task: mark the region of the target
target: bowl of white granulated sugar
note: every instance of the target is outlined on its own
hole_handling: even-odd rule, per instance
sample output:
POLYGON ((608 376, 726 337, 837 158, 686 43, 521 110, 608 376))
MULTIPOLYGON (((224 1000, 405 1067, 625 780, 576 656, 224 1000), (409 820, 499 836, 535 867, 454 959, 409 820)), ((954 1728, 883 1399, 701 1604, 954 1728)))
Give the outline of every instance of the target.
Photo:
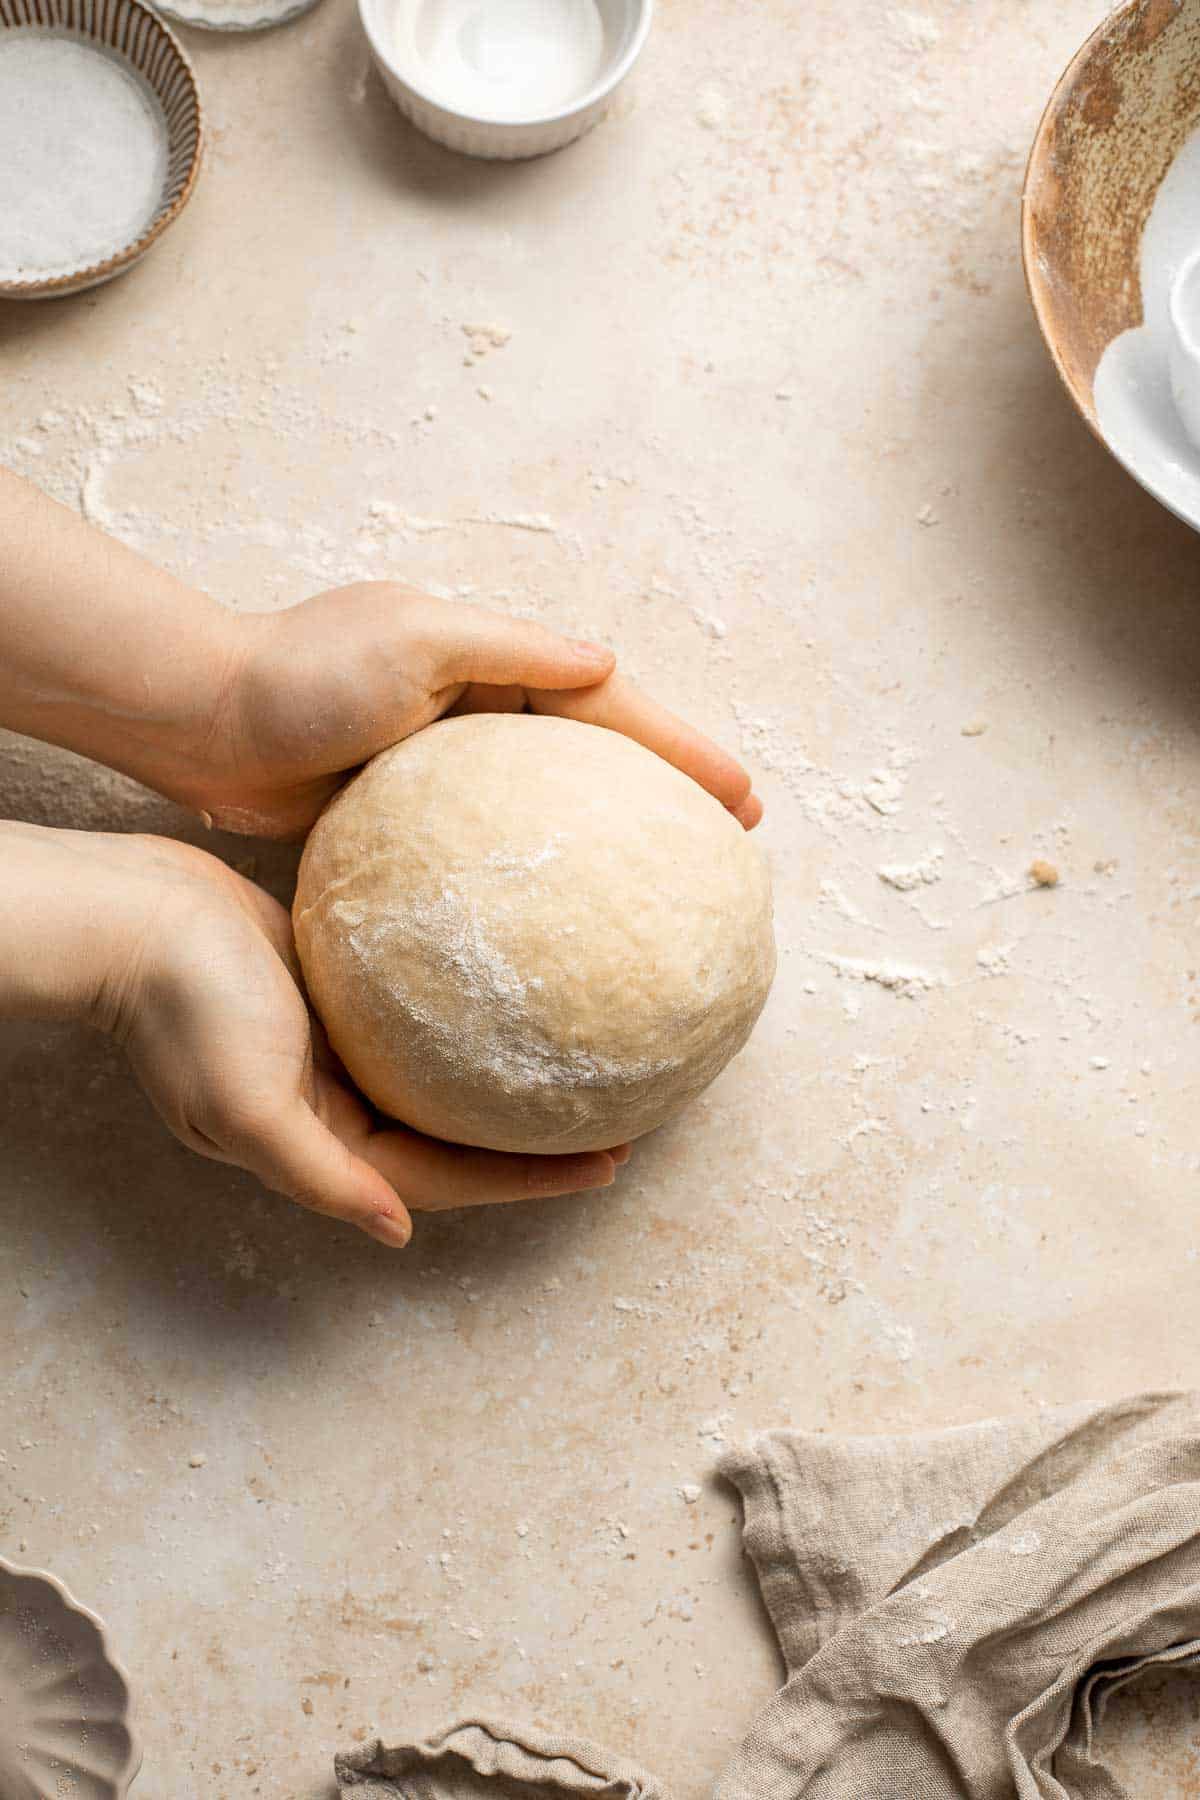
POLYGON ((191 64, 169 28, 142 0, 4 0, 0 7, 0 297, 28 299, 73 293, 105 282, 139 261, 177 217, 191 194, 199 169, 202 138, 201 108, 191 64))

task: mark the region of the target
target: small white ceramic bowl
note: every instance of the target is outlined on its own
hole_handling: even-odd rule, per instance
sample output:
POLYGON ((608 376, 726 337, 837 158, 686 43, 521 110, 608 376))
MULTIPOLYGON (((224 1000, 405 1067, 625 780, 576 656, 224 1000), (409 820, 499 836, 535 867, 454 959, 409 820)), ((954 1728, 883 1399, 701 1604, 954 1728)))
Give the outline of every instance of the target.
POLYGON ((654 0, 358 0, 359 13, 375 63, 393 100, 405 116, 429 137, 463 154, 492 159, 521 159, 547 154, 580 137, 601 119, 638 58, 650 29, 654 0), (539 88, 535 72, 560 41, 568 77, 560 94, 553 93, 553 76, 539 88), (516 84, 493 78, 519 70, 528 82, 524 103, 514 103, 516 84), (573 87, 568 78, 572 67, 583 76, 573 87), (568 36, 554 37, 556 26, 568 36))

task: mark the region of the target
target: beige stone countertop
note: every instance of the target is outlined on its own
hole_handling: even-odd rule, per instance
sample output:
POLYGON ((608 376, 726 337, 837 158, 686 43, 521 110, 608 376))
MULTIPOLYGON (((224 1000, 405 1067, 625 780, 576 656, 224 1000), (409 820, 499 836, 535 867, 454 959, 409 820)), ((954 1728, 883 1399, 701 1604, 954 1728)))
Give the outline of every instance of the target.
MULTIPOLYGON (((645 58, 610 119, 576 147, 529 166, 473 165, 413 135, 372 73, 351 0, 328 0, 292 27, 248 39, 186 34, 212 127, 207 169, 182 220, 131 275, 79 299, 0 310, 0 457, 151 556, 241 608, 277 607, 334 582, 389 573, 611 639, 629 670, 747 759, 764 797, 777 892, 780 978, 753 1043, 687 1118, 642 1144, 610 1194, 424 1220, 403 1257, 304 1213, 170 1140, 109 1045, 66 1029, 0 1031, 0 1552, 52 1568, 105 1615, 133 1676, 148 1750, 138 1800, 325 1797, 336 1745, 435 1726, 481 1702, 583 1731, 641 1760, 698 1800, 779 1675, 739 1538, 735 1497, 710 1476, 721 1443, 786 1422, 843 1432, 923 1425, 1197 1380, 1197 1055, 1200 1044, 1200 543, 1125 477, 1070 410, 1037 335, 1018 266, 1018 197, 1025 154, 1050 85, 1105 8, 1100 0, 664 1, 645 58)), ((0 814, 201 834, 202 827, 106 773, 10 738, 0 742, 0 814)), ((1195 1792, 1200 1730, 1184 1686, 1119 1704, 1132 1731, 1123 1754, 1165 1797, 1195 1792)), ((288 853, 216 839, 283 894, 288 853)))

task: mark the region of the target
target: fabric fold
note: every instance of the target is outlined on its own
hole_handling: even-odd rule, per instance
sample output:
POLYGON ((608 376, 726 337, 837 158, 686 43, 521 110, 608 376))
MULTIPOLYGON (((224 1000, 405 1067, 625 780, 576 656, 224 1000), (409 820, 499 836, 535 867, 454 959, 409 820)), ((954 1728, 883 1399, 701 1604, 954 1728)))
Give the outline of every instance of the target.
MULTIPOLYGON (((745 1542, 783 1653, 788 1679, 758 1718, 717 1786, 714 1800, 1016 1800, 1126 1800, 1101 1755, 1100 1726, 1110 1696, 1149 1667, 1200 1665, 1200 1394, 1145 1394, 1107 1405, 1054 1408, 1030 1417, 908 1435, 840 1438, 796 1431, 771 1431, 724 1455, 718 1467, 743 1497, 745 1542)), ((657 1778, 577 1738, 476 1717, 431 1740, 386 1749, 381 1743, 336 1759, 340 1800, 667 1800, 657 1778)))
POLYGON ((1100 1409, 1090 1406, 1053 1408, 1028 1418, 986 1420, 930 1433, 839 1438, 793 1431, 767 1432, 725 1453, 717 1469, 740 1492, 744 1510, 744 1540, 790 1673, 799 1668, 826 1638, 913 1577, 949 1559, 1075 1477, 1094 1455, 1108 1453, 1127 1433, 1151 1431, 1181 1403, 1180 1395, 1140 1395, 1100 1409))
POLYGON ((339 1800, 487 1800, 556 1800, 560 1796, 587 1796, 589 1800, 667 1800, 658 1781, 621 1756, 612 1755, 579 1738, 481 1717, 460 1723, 432 1739, 387 1748, 380 1742, 335 1758, 339 1800))
POLYGON ((1123 1792, 1101 1762, 1096 1736, 1106 1698, 1119 1686, 1154 1663, 1194 1664, 1200 1629, 1200 1398, 1170 1394, 1141 1396, 1105 1407, 1059 1409, 1025 1420, 905 1437, 839 1440, 800 1433, 771 1433, 722 1459, 722 1470, 744 1495, 746 1542, 790 1671, 787 1684, 758 1719, 716 1789, 717 1800, 911 1800, 1118 1800, 1123 1792))

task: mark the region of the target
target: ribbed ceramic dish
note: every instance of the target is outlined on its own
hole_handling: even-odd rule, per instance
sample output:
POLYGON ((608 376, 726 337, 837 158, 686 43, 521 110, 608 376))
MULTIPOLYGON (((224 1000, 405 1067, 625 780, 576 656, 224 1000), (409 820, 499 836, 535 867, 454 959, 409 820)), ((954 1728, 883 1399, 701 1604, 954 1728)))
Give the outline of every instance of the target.
POLYGON ((161 106, 167 129, 167 166, 160 199, 150 222, 136 240, 118 248, 103 261, 47 277, 0 281, 0 298, 30 299, 75 293, 101 284, 128 269, 145 255, 180 214, 191 194, 199 172, 203 135, 202 112, 194 74, 184 51, 167 24, 141 0, 0 0, 0 30, 40 31, 92 42, 131 66, 149 86, 161 106))
POLYGON ((103 1622, 74 1599, 60 1581, 45 1572, 17 1567, 0 1558, 0 1797, 13 1800, 124 1800, 141 1766, 142 1751, 131 1723, 128 1679, 110 1651, 103 1622))
MULTIPOLYGON (((395 0, 357 0, 361 22, 384 85, 400 111, 426 136, 462 154, 493 160, 518 160, 541 156, 566 146, 594 127, 605 115, 641 53, 652 25, 653 0, 600 0, 600 9, 612 45, 604 71, 588 90, 557 111, 530 118, 487 116, 456 107, 453 94, 433 94, 423 86, 418 69, 407 66, 398 53, 394 34, 395 0)), ((399 0, 408 9, 417 5, 420 0, 399 0)))
POLYGON ((173 21, 198 29, 215 33, 243 33, 264 31, 286 24, 314 9, 320 0, 185 0, 184 0, 158 0, 158 10, 173 21))

